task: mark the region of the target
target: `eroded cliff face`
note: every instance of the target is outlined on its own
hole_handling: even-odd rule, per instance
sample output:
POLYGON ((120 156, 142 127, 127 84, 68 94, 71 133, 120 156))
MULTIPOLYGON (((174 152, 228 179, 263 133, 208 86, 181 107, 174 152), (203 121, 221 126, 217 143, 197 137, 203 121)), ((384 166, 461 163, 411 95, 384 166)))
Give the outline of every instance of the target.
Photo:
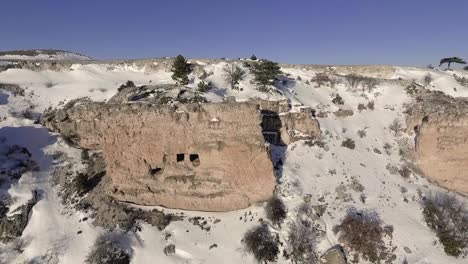
POLYGON ((416 103, 410 106, 408 110, 407 125, 408 133, 415 137, 415 147, 414 158, 417 164, 426 176, 440 185, 452 190, 466 194, 468 194, 468 100, 463 98, 454 98, 438 92, 430 92, 424 91, 417 94, 416 103))
POLYGON ((83 148, 103 151, 106 161, 107 173, 113 181, 106 192, 119 200, 144 205, 160 205, 172 208, 209 211, 228 211, 247 207, 254 203, 267 200, 272 196, 275 185, 274 170, 262 135, 260 113, 255 103, 232 103, 180 104, 176 106, 165 106, 141 103, 127 104, 110 104, 79 101, 62 109, 45 115, 44 124, 51 129, 58 132, 83 148))
POLYGON ((319 122, 314 118, 311 107, 300 107, 298 112, 292 112, 287 100, 271 101, 259 99, 254 100, 259 106, 259 108, 262 112, 262 128, 264 135, 268 142, 277 145, 286 145, 299 140, 310 140, 319 138, 321 134, 319 122))

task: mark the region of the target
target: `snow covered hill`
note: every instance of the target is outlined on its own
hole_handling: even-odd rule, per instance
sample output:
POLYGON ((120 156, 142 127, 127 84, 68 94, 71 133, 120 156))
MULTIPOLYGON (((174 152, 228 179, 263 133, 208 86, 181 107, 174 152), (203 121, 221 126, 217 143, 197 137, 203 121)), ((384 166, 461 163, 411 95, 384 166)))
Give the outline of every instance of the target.
POLYGON ((38 49, 34 50, 24 50, 4 51, 0 51, 0 60, 59 60, 57 61, 64 60, 69 60, 73 61, 80 60, 91 60, 91 58, 87 56, 78 53, 67 51, 62 50, 44 49, 38 49))
MULTIPOLYGON (((468 86, 456 80, 453 75, 468 78, 468 72, 434 70, 418 68, 369 66, 365 67, 282 66, 283 75, 272 91, 267 93, 257 90, 252 82, 253 77, 250 73, 240 83, 240 91, 227 89, 222 68, 228 63, 237 63, 242 66, 243 61, 226 61, 192 60, 197 67, 190 75, 189 89, 196 90, 199 81, 211 82, 212 88, 202 95, 210 101, 219 103, 229 97, 242 101, 257 97, 271 100, 288 99, 294 109, 299 110, 301 106, 311 106, 320 124, 322 139, 320 144, 299 141, 283 147, 273 147, 273 160, 277 163, 281 159, 277 189, 278 194, 286 204, 288 213, 282 228, 272 227, 272 232, 286 245, 289 223, 294 222, 300 205, 309 200, 320 216, 316 216, 315 223, 321 234, 318 246, 319 255, 340 242, 332 227, 339 224, 349 208, 376 210, 385 224, 393 226, 391 238, 387 237, 386 242, 394 255, 390 263, 402 263, 405 259, 410 263, 466 263, 468 259, 448 256, 433 231, 426 225, 422 212, 421 202, 430 192, 446 192, 414 170, 404 175, 400 173, 410 162, 401 154, 406 147, 412 148, 413 138, 404 133, 396 133, 389 128, 395 120, 405 124, 405 105, 415 100, 405 89, 411 82, 456 97, 468 97, 468 86), (378 77, 378 83, 370 90, 352 89, 343 76, 350 73, 378 77), (313 79, 322 72, 334 77, 334 81, 320 84, 313 79), (425 84, 425 78, 429 73, 432 78, 425 84)), ((35 71, 23 68, 11 68, 0 73, 0 147, 5 150, 20 147, 26 148, 37 166, 25 167, 22 176, 0 184, 0 198, 8 203, 8 217, 14 215, 15 209, 28 202, 36 189, 38 195, 37 202, 30 212, 30 219, 21 235, 0 243, 0 263, 83 263, 93 250, 97 239, 105 238, 131 257, 131 263, 257 263, 252 255, 244 251, 241 241, 246 232, 265 218, 264 204, 258 204, 242 210, 220 213, 185 211, 156 207, 127 206, 148 211, 155 209, 181 217, 160 230, 148 220, 139 220, 135 228, 129 229, 119 226, 118 213, 109 217, 117 227, 111 229, 93 224, 93 212, 86 209, 78 210, 64 198, 57 177, 71 177, 74 171, 84 171, 86 166, 82 159, 82 151, 72 146, 57 134, 51 133, 37 122, 41 114, 48 108, 62 107, 71 100, 83 97, 96 101, 107 101, 117 93, 119 86, 130 80, 137 85, 173 83, 169 69, 160 61, 106 63, 81 63, 77 61, 58 71, 48 70, 35 71), (6 88, 2 84, 18 85, 6 88)), ((90 59, 80 55, 58 52, 53 55, 38 53, 33 57, 39 59, 90 59)), ((1 166, 3 171, 11 170, 19 160, 29 160, 26 155, 13 159, 1 150, 0 159, 10 162, 1 166)), ((0 54, 0 59, 31 59, 28 54, 0 54)), ((277 263, 290 263, 281 253, 277 263)), ((459 199, 468 201, 465 197, 458 195, 459 199)))

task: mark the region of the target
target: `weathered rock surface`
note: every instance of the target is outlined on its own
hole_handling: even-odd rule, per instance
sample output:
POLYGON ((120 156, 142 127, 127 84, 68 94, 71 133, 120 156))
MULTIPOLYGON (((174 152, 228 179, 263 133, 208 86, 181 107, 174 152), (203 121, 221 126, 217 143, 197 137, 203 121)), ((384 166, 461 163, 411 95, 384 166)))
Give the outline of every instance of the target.
POLYGON ((426 176, 440 185, 452 190, 463 193, 468 194, 468 99, 464 98, 454 98, 438 92, 418 91, 415 103, 408 107, 407 128, 407 132, 415 137, 415 147, 414 158, 417 164, 426 176))
POLYGON ((107 192, 116 199, 144 205, 160 205, 172 208, 211 211, 227 211, 246 207, 256 202, 264 201, 272 197, 275 181, 273 169, 262 134, 260 113, 256 104, 248 103, 187 104, 172 107, 144 103, 114 104, 95 103, 76 101, 60 110, 46 114, 43 122, 47 127, 60 133, 74 143, 86 149, 103 150, 106 161, 106 170, 112 181, 107 192))
POLYGON ((36 191, 33 191, 33 196, 26 204, 22 205, 13 211, 11 216, 7 216, 8 209, 4 205, 0 205, 0 241, 7 242, 13 239, 21 236, 29 221, 31 211, 34 206, 37 202, 37 195, 36 191))
POLYGON ((329 249, 322 255, 320 259, 320 263, 325 264, 346 264, 347 262, 345 254, 341 246, 337 245, 329 249))
POLYGON ((313 116, 311 107, 301 107, 299 112, 294 112, 290 111, 290 106, 286 100, 272 101, 258 99, 254 101, 259 105, 259 108, 262 112, 262 127, 263 133, 268 142, 278 145, 287 144, 300 140, 307 140, 316 139, 320 137, 321 132, 318 121, 313 116))

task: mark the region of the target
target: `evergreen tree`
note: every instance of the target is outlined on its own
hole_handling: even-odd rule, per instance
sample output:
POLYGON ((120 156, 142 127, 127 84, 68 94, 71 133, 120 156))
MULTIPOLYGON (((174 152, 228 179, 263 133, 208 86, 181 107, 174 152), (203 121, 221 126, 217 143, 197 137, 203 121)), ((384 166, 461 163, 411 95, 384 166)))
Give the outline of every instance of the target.
POLYGON ((190 63, 189 65, 186 60, 182 55, 178 55, 174 61, 173 64, 171 71, 173 72, 172 79, 176 82, 180 84, 185 85, 189 83, 188 75, 191 71, 190 63))
POLYGON ((450 65, 451 63, 466 64, 466 62, 462 59, 458 57, 447 57, 449 58, 445 58, 441 59, 439 67, 446 63, 448 64, 448 65, 447 69, 449 70, 450 69, 450 65))
POLYGON ((278 63, 267 60, 263 60, 259 62, 254 64, 251 70, 254 75, 254 80, 259 90, 263 91, 267 91, 268 90, 267 86, 272 85, 274 84, 277 78, 281 73, 280 67, 279 67, 278 63))
POLYGON ((257 58, 254 54, 249 58, 252 60, 257 60, 257 58))
POLYGON ((235 64, 227 64, 223 69, 225 80, 225 82, 229 84, 231 89, 234 90, 238 90, 239 92, 239 82, 245 77, 246 73, 241 67, 235 64))
POLYGON ((468 66, 466 66, 465 65, 464 70, 468 71, 468 66))

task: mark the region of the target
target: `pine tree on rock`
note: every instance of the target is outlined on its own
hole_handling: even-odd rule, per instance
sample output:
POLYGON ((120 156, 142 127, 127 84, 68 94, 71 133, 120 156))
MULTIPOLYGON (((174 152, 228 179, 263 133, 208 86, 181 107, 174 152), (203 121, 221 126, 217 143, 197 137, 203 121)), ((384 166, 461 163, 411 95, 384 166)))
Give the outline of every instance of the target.
POLYGON ((172 78, 176 83, 180 84, 185 85, 189 83, 188 75, 191 71, 191 69, 190 65, 182 55, 178 55, 175 59, 173 63, 171 71, 173 72, 172 78))
POLYGON ((447 70, 450 70, 450 67, 451 63, 466 64, 466 62, 462 59, 458 57, 447 57, 449 58, 445 58, 441 59, 439 67, 446 63, 448 64, 447 70))

